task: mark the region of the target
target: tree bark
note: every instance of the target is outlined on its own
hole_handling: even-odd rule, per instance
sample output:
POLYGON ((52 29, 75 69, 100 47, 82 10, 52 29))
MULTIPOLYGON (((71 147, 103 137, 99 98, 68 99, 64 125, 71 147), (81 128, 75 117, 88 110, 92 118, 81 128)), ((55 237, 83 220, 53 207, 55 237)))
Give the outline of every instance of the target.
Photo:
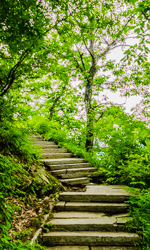
POLYGON ((93 111, 92 102, 93 81, 93 80, 96 73, 97 68, 96 57, 94 53, 94 41, 92 38, 90 41, 90 45, 89 50, 91 57, 91 62, 92 60, 91 66, 89 71, 89 75, 87 79, 87 82, 85 92, 85 104, 87 119, 86 136, 86 140, 85 147, 88 152, 92 150, 93 146, 94 134, 94 120, 95 116, 93 111))

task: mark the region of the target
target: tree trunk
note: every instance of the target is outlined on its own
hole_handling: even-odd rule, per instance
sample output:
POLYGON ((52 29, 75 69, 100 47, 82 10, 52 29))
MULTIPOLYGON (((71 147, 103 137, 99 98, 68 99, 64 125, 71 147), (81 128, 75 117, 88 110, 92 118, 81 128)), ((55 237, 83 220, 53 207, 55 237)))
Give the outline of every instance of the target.
POLYGON ((90 80, 90 78, 86 86, 85 97, 85 103, 87 119, 86 132, 86 140, 85 147, 87 151, 91 151, 93 147, 94 131, 94 114, 92 108, 92 88, 93 80, 90 80))
POLYGON ((90 113, 87 115, 87 125, 86 129, 87 129, 86 134, 86 138, 85 149, 86 147, 87 152, 91 151, 93 147, 94 133, 94 121, 93 117, 94 119, 92 112, 88 112, 90 113))
POLYGON ((90 41, 90 45, 89 49, 91 57, 91 66, 89 72, 89 76, 86 78, 87 82, 85 93, 85 103, 87 118, 87 123, 86 140, 85 147, 87 151, 91 151, 93 147, 94 133, 94 114, 92 104, 92 98, 93 84, 93 80, 95 76, 97 68, 96 57, 94 51, 94 41, 92 38, 90 41))

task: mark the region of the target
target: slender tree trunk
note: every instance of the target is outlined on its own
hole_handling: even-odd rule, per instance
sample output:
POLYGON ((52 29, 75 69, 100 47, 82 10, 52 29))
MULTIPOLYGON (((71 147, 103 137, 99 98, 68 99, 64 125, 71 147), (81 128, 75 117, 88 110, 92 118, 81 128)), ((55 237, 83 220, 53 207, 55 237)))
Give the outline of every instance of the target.
POLYGON ((86 140, 85 147, 87 151, 91 151, 93 147, 94 133, 94 121, 92 112, 90 111, 87 115, 87 125, 86 130, 87 128, 86 136, 86 140))
POLYGON ((90 41, 90 45, 89 50, 91 57, 91 66, 89 71, 89 75, 87 78, 87 83, 85 93, 85 103, 87 118, 87 123, 86 140, 85 147, 87 151, 91 151, 93 147, 94 133, 94 114, 92 106, 92 98, 93 84, 93 80, 96 73, 97 68, 96 57, 94 51, 94 41, 92 38, 90 41))
POLYGON ((92 107, 92 88, 93 80, 91 79, 90 81, 90 78, 86 86, 85 97, 85 103, 87 119, 86 132, 86 140, 85 147, 87 151, 91 151, 93 147, 94 131, 94 113, 92 107))

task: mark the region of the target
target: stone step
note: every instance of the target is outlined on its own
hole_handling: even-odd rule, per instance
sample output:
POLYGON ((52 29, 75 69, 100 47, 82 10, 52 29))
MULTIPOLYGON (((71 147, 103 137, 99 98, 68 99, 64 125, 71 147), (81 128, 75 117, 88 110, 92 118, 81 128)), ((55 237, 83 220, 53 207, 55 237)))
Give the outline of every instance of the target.
POLYGON ((67 245, 85 245, 90 246, 88 245, 97 246, 112 246, 110 245, 117 246, 134 246, 135 242, 139 242, 140 240, 139 236, 138 235, 134 233, 120 232, 100 232, 90 231, 70 232, 63 231, 61 232, 49 232, 44 234, 43 237, 43 241, 44 245, 52 246, 67 245))
POLYGON ((63 153, 59 152, 61 153, 42 153, 42 157, 40 158, 45 159, 52 159, 67 158, 71 158, 73 155, 70 153, 63 153))
MULTIPOLYGON (((81 158, 63 158, 59 159, 41 159, 41 161, 45 163, 45 164, 49 166, 50 165, 55 165, 66 164, 70 164, 81 163, 85 162, 85 160, 81 158)), ((60 167, 56 168, 59 169, 59 168, 60 167)))
POLYGON ((85 171, 87 172, 80 172, 82 173, 77 172, 77 173, 63 174, 58 175, 58 178, 63 179, 67 179, 68 178, 69 179, 74 178, 89 177, 95 176, 97 175, 93 173, 95 172, 85 171))
MULTIPOLYGON (((101 246, 93 246, 88 250, 138 250, 139 248, 132 246, 133 247, 128 246, 124 247, 126 246, 109 246, 105 247, 101 246)), ((60 250, 59 248, 58 250, 60 250)))
MULTIPOLYGON (((91 164, 87 162, 82 162, 80 163, 74 163, 70 164, 72 163, 66 164, 68 163, 64 164, 58 164, 54 165, 56 164, 50 165, 49 163, 50 167, 50 168, 52 171, 57 170, 66 170, 66 168, 68 172, 68 169, 77 169, 77 172, 79 168, 84 168, 91 167, 91 164)), ((73 159, 75 159, 74 157, 73 159)), ((47 163, 46 165, 48 165, 47 163)))
POLYGON ((112 213, 110 214, 116 213, 114 214, 120 213, 124 213, 128 212, 129 206, 128 204, 120 203, 108 203, 90 202, 65 202, 61 201, 56 204, 55 209, 57 211, 74 211, 97 212, 112 213))
POLYGON ((125 231, 126 229, 126 224, 130 219, 131 221, 131 217, 120 217, 122 218, 115 216, 96 216, 96 213, 94 218, 81 218, 83 217, 77 218, 54 218, 49 222, 47 223, 47 227, 48 227, 50 231, 99 231, 103 232, 106 231, 112 232, 117 231, 125 231), (52 227, 51 225, 52 223, 52 227))
POLYGON ((93 167, 88 167, 90 168, 86 167, 88 168, 82 168, 66 169, 54 170, 53 169, 52 174, 56 176, 61 176, 63 179, 62 175, 67 174, 71 175, 72 174, 83 174, 95 172, 97 169, 93 167))
POLYGON ((51 150, 59 148, 58 147, 58 145, 50 145, 52 144, 48 145, 47 144, 43 145, 42 146, 40 145, 32 145, 34 146, 41 151, 45 150, 46 148, 46 150, 51 149, 51 150))
POLYGON ((42 151, 42 153, 65 153, 66 152, 67 154, 67 149, 57 148, 44 148, 42 151))
POLYGON ((117 194, 112 194, 104 193, 106 194, 101 193, 97 193, 77 192, 62 192, 64 193, 60 193, 59 200, 62 201, 73 201, 94 202, 117 202, 121 203, 127 200, 129 196, 128 194, 119 193, 117 194))
MULTIPOLYGON (((72 211, 61 211, 63 212, 58 212, 53 214, 53 218, 56 219, 63 219, 68 218, 66 219, 73 218, 101 218, 106 215, 104 213, 94 212, 82 212, 78 211, 80 212, 72 211)), ((122 215, 124 215, 124 217, 129 215, 127 213, 122 215)))
POLYGON ((90 182, 88 178, 86 177, 82 177, 80 178, 65 179, 61 179, 62 184, 65 183, 63 184, 72 185, 84 185, 90 182))
POLYGON ((29 136, 29 139, 33 140, 36 141, 34 140, 39 141, 43 141, 45 139, 40 136, 38 136, 32 135, 34 136, 29 136))
POLYGON ((39 141, 35 140, 37 141, 33 141, 33 145, 41 146, 50 145, 56 145, 54 142, 50 141, 39 141))
POLYGON ((139 249, 137 247, 133 247, 132 245, 132 247, 126 246, 127 247, 121 246, 89 246, 91 247, 87 246, 54 246, 52 247, 48 247, 47 250, 135 250, 139 249))

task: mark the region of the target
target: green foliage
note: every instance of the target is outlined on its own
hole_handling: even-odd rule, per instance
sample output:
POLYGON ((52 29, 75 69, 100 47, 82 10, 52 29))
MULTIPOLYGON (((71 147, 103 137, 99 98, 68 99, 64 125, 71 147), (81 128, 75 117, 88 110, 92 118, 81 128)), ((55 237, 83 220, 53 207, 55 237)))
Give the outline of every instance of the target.
POLYGON ((144 122, 138 121, 133 119, 133 116, 125 114, 121 109, 113 108, 111 114, 109 109, 100 121, 98 122, 97 127, 97 136, 100 142, 103 142, 105 146, 101 148, 98 144, 95 150, 104 153, 98 157, 102 158, 101 159, 100 168, 104 168, 109 183, 119 183, 126 184, 132 186, 149 188, 150 172, 150 166, 149 162, 150 156, 149 130, 146 126, 144 122))
POLYGON ((135 197, 131 197, 130 200, 130 204, 131 204, 130 208, 131 216, 133 217, 133 221, 131 223, 129 228, 136 230, 136 232, 142 236, 142 249, 149 250, 150 248, 150 214, 149 210, 150 206, 150 195, 149 188, 148 190, 144 190, 140 192, 140 194, 135 197))
POLYGON ((23 160, 29 160, 38 159, 39 157, 39 153, 31 144, 28 138, 28 135, 26 129, 20 128, 11 127, 7 126, 7 127, 0 128, 0 136, 1 134, 0 140, 1 144, 0 149, 2 151, 6 154, 8 154, 10 153, 19 157, 23 160))
POLYGON ((61 125, 59 123, 52 120, 53 121, 49 121, 49 119, 44 117, 45 116, 33 116, 32 119, 28 120, 29 127, 35 131, 36 132, 42 135, 44 135, 54 129, 56 130, 60 130, 61 129, 61 125))
MULTIPOLYGON (((17 250, 24 249, 28 250, 34 249, 28 244, 26 244, 22 243, 19 239, 17 242, 13 242, 13 240, 9 235, 9 231, 11 228, 11 221, 13 213, 15 208, 19 209, 19 207, 12 207, 7 200, 7 197, 14 196, 23 195, 27 194, 23 190, 22 192, 24 186, 23 183, 26 182, 26 183, 30 180, 30 176, 29 172, 25 170, 22 165, 18 163, 18 162, 15 158, 3 156, 4 155, 0 154, 0 232, 1 236, 0 241, 0 248, 3 249, 14 250, 19 249, 17 250)), ((36 250, 37 249, 41 249, 37 246, 36 250)))

